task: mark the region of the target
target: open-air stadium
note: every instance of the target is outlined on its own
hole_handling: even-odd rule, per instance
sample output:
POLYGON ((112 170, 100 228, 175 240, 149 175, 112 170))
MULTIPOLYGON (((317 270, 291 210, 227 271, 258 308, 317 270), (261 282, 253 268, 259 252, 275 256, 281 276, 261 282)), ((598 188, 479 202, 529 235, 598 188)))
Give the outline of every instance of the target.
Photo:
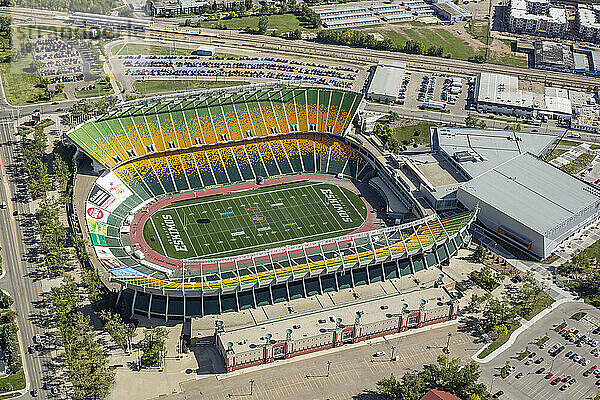
MULTIPOLYGON (((86 203, 75 206, 84 217, 95 252, 93 260, 103 276, 120 287, 119 301, 133 313, 148 317, 179 319, 237 312, 389 280, 405 279, 448 261, 470 237, 467 231, 476 214, 466 211, 441 215, 426 213, 380 159, 347 134, 363 95, 338 89, 307 87, 288 82, 204 91, 144 99, 117 105, 113 111, 78 125, 67 134, 99 175, 85 190, 86 203)), ((414 327, 454 318, 458 308, 451 303, 440 303, 428 312, 421 298, 420 317, 409 317, 414 327)), ((426 274, 436 288, 447 284, 437 271, 426 274)), ((411 324, 389 328, 402 330, 411 324)))

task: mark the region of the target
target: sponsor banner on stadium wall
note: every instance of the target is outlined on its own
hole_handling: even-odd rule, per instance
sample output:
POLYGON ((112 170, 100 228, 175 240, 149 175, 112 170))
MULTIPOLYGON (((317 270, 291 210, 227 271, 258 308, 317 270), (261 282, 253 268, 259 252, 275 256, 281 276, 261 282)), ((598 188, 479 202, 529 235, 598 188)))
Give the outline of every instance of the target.
POLYGON ((99 259, 114 259, 116 258, 112 253, 107 247, 94 246, 94 249, 99 259))
POLYGON ((87 202, 86 203, 86 215, 87 219, 91 219, 97 222, 99 222, 106 223, 108 218, 109 212, 98 207, 91 203, 87 202))
POLYGON ((119 179, 115 173, 111 171, 107 174, 97 179, 96 184, 98 186, 106 192, 112 197, 113 201, 108 202, 102 207, 111 213, 113 211, 126 199, 133 194, 126 185, 119 179))
POLYGON ((93 204, 101 208, 106 209, 111 206, 112 203, 117 200, 113 197, 106 191, 100 187, 98 185, 94 184, 89 194, 88 201, 93 204))
POLYGON ((96 234, 94 233, 90 233, 90 236, 93 244, 97 246, 107 246, 106 239, 107 238, 103 235, 96 234))
POLYGON ((87 218, 88 228, 89 232, 92 233, 102 235, 107 235, 107 224, 95 220, 89 217, 87 218))

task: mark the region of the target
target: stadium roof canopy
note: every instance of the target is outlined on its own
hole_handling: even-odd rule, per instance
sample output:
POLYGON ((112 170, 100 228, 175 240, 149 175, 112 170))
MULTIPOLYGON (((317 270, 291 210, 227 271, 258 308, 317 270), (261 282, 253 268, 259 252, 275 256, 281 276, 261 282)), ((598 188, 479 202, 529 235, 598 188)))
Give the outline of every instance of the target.
POLYGON ((441 150, 459 166, 469 177, 474 178, 515 157, 528 152, 538 156, 546 151, 551 144, 556 140, 556 136, 540 133, 536 133, 496 130, 436 128, 433 134, 434 150, 441 150))

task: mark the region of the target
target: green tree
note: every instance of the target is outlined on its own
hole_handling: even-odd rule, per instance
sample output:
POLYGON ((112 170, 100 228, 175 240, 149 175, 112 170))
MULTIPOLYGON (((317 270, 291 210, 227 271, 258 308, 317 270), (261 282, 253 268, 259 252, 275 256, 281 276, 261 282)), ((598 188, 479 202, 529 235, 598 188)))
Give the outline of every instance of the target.
POLYGON ((258 33, 262 34, 264 35, 267 31, 269 20, 268 16, 264 15, 260 17, 259 16, 258 25, 258 33))
POLYGON ((125 323, 119 314, 114 313, 108 310, 102 310, 99 315, 100 319, 104 322, 104 328, 106 332, 108 332, 117 345, 125 352, 129 353, 131 350, 131 342, 135 335, 135 328, 130 324, 125 323))
POLYGON ((168 333, 164 327, 153 327, 145 331, 145 336, 142 344, 143 352, 141 360, 142 365, 144 366, 161 367, 163 358, 166 354, 166 341, 168 333))

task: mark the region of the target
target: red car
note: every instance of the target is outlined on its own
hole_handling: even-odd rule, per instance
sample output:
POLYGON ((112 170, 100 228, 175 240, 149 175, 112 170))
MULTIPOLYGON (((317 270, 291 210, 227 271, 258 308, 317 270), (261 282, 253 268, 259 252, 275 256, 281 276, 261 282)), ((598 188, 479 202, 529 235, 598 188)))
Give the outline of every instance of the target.
POLYGON ((593 365, 591 368, 592 371, 595 371, 597 369, 597 365, 593 365))
POLYGON ((550 372, 544 377, 547 379, 549 379, 553 377, 553 373, 551 372, 550 372))

